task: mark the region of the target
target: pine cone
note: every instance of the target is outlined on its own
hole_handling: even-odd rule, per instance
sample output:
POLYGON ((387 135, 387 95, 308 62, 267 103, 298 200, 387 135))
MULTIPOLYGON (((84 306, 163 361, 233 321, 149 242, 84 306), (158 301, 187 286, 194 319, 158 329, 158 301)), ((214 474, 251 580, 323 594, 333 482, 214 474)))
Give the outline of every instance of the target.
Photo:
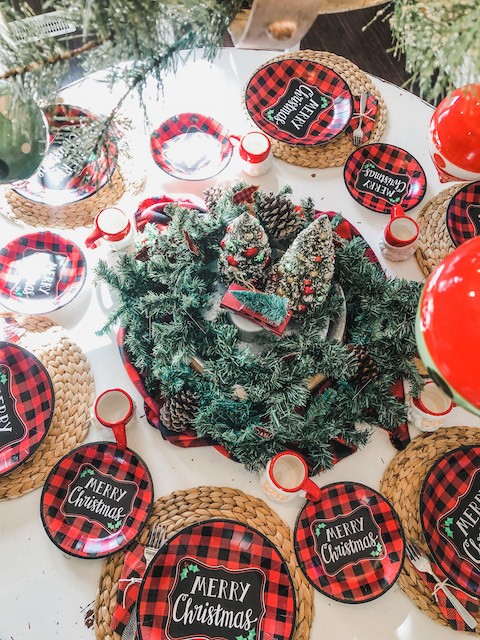
POLYGON ((347 347, 348 351, 354 353, 358 362, 358 369, 351 379, 352 383, 360 385, 363 385, 372 380, 378 379, 379 375, 379 371, 377 366, 372 357, 369 353, 366 348, 358 344, 349 344, 347 347))
POLYGON ((276 239, 286 239, 296 236, 304 226, 302 218, 299 216, 295 206, 288 197, 282 196, 277 196, 272 193, 263 196, 257 204, 257 213, 259 218, 270 237, 276 239))
POLYGON ((196 413, 198 406, 198 402, 195 394, 187 388, 175 394, 172 398, 167 398, 160 411, 160 418, 165 427, 170 430, 178 432, 182 432, 192 427, 192 421, 196 413))
POLYGON ((213 215, 214 214, 214 210, 220 198, 225 192, 225 188, 220 186, 212 186, 207 189, 203 193, 205 205, 206 209, 213 215))

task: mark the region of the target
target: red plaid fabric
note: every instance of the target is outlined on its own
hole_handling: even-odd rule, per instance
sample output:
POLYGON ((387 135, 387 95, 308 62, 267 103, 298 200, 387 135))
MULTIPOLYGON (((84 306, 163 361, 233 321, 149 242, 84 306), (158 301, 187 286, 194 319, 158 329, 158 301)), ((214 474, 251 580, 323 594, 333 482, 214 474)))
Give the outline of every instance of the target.
POLYGON ((37 314, 49 313, 62 307, 74 299, 84 285, 87 267, 85 258, 79 247, 70 240, 49 231, 40 231, 18 237, 0 249, 0 301, 6 308, 20 313, 37 314), (46 273, 31 270, 29 263, 36 265, 36 257, 50 259, 41 261, 46 273), (42 278, 46 281, 50 289, 48 295, 44 295, 41 289, 42 278))
POLYGON ((373 143, 356 149, 348 158, 344 167, 344 180, 347 188, 352 197, 363 206, 373 211, 390 215, 392 205, 397 204, 402 206, 406 212, 419 204, 426 192, 426 176, 419 162, 408 152, 398 147, 383 143, 373 143))
MULTIPOLYGON (((168 631, 172 621, 172 605, 176 590, 191 571, 202 580, 208 580, 203 574, 218 574, 226 583, 245 580, 251 586, 249 596, 255 590, 254 581, 262 582, 254 601, 254 605, 260 605, 260 615, 252 627, 255 631, 254 638, 274 638, 278 640, 290 640, 294 630, 296 605, 294 589, 285 561, 270 540, 249 526, 229 520, 210 520, 185 528, 170 539, 157 555, 147 569, 138 600, 140 639, 147 640, 154 637, 158 640, 166 640, 171 637, 168 631)), ((242 635, 246 638, 250 629, 233 631, 212 624, 204 623, 201 637, 206 640, 228 640, 242 635)), ((228 608, 234 599, 226 597, 206 595, 204 606, 228 608)), ((200 633, 187 633, 185 637, 195 639, 200 637, 200 633)))
POLYGON ((121 575, 118 584, 116 599, 116 606, 113 612, 110 625, 111 629, 121 636, 129 620, 137 599, 140 588, 141 581, 144 575, 146 567, 146 563, 144 555, 144 546, 135 541, 126 552, 121 575))
POLYGON ((298 517, 294 533, 296 555, 301 568, 312 585, 323 594, 335 600, 347 603, 367 602, 377 598, 393 586, 402 568, 404 556, 404 541, 403 532, 398 516, 385 498, 374 490, 359 483, 334 483, 323 488, 320 500, 314 503, 307 501, 298 517), (350 557, 349 544, 356 541, 366 549, 363 554, 350 557), (367 519, 377 546, 372 547, 363 543, 371 541, 367 531, 367 519), (331 529, 321 546, 317 540, 321 531, 331 529), (330 563, 336 551, 342 561, 332 568, 330 563), (363 521, 355 526, 349 524, 361 515, 363 521))
POLYGON ((446 215, 446 222, 448 231, 455 246, 458 246, 464 242, 480 234, 480 181, 465 185, 455 194, 448 205, 446 215))
MULTIPOLYGON (((438 606, 449 626, 455 630, 475 633, 476 632, 466 625, 464 621, 448 600, 443 590, 438 588, 438 583, 429 574, 419 571, 413 567, 419 576, 433 594, 438 606)), ((475 619, 478 616, 479 604, 478 598, 471 596, 461 589, 448 582, 446 585, 452 593, 475 619)), ((445 580, 446 577, 435 562, 431 561, 432 568, 435 573, 441 580, 445 580)))
MULTIPOLYGON (((378 109, 378 101, 373 94, 369 93, 367 99, 366 108, 363 116, 362 123, 363 136, 361 144, 365 144, 370 138, 375 124, 375 120, 378 109)), ((353 115, 345 131, 349 138, 353 141, 353 131, 357 128, 359 123, 360 101, 360 96, 356 95, 353 98, 353 115)))
POLYGON ((242 203, 253 203, 253 194, 259 189, 259 185, 250 185, 234 193, 232 200, 235 205, 242 203))
POLYGON ((421 522, 425 538, 432 554, 442 572, 462 589, 475 596, 480 596, 480 569, 475 545, 478 544, 478 517, 471 507, 475 507, 475 499, 470 489, 477 487, 480 477, 480 446, 469 446, 456 449, 447 453, 437 461, 426 476, 420 497, 420 506, 421 522), (472 504, 464 504, 463 497, 471 495, 472 504))
POLYGON ((267 64, 255 72, 249 81, 245 93, 245 104, 249 114, 257 126, 265 133, 275 139, 288 144, 310 146, 328 142, 344 131, 351 117, 352 111, 352 96, 345 80, 332 70, 320 64, 306 60, 290 58, 267 64), (274 111, 281 111, 283 103, 287 121, 292 118, 292 112, 296 112, 302 121, 312 113, 312 104, 320 105, 315 108, 315 116, 309 118, 310 122, 306 130, 294 131, 295 127, 291 130, 272 120, 274 111))
MULTIPOLYGON (((63 551, 74 556, 84 558, 98 558, 110 555, 126 547, 141 531, 151 511, 153 500, 153 483, 148 469, 138 456, 130 450, 121 451, 111 442, 98 442, 80 446, 65 456, 54 466, 45 483, 41 498, 41 517, 46 532, 54 544, 63 551), (89 514, 67 515, 66 510, 72 485, 84 468, 97 470, 103 477, 108 476, 121 487, 128 485, 133 486, 132 501, 123 519, 121 528, 113 532, 108 530, 89 514)), ((76 492, 75 497, 81 494, 76 492)))
POLYGON ((10 472, 26 461, 38 448, 49 430, 54 410, 54 394, 52 381, 47 371, 41 362, 32 354, 24 349, 9 342, 0 342, 0 392, 3 409, 7 406, 7 399, 11 399, 11 407, 6 410, 10 420, 12 431, 0 431, 0 476, 10 472))
POLYGON ((210 117, 195 113, 182 113, 165 120, 150 136, 150 150, 155 163, 164 171, 174 177, 181 179, 200 180, 212 177, 224 169, 230 161, 233 151, 233 147, 229 139, 229 134, 225 127, 210 117), (191 151, 191 157, 178 159, 182 154, 173 152, 175 146, 195 136, 195 144, 190 145, 191 151), (218 143, 214 150, 211 145, 212 139, 218 143), (204 153, 205 149, 209 149, 209 153, 204 153), (200 142, 203 137, 203 146, 200 142))

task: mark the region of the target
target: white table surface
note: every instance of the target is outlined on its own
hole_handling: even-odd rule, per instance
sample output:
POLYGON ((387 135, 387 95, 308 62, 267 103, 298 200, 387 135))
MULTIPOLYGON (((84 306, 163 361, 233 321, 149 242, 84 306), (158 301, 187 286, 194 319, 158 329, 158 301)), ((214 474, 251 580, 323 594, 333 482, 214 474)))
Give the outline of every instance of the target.
MULTIPOLYGON (((85 625, 84 615, 93 605, 103 561, 68 558, 52 544, 43 529, 39 513, 40 488, 22 497, 0 503, 0 640, 91 640, 95 633, 85 625)), ((377 253, 380 233, 387 220, 386 216, 365 209, 350 196, 344 184, 342 168, 318 169, 299 168, 276 159, 270 172, 260 178, 250 179, 241 172, 234 160, 221 175, 208 181, 186 182, 170 178, 157 167, 150 156, 148 142, 149 129, 144 130, 141 115, 137 115, 135 136, 137 148, 133 162, 144 164, 147 178, 141 195, 122 198, 120 206, 131 215, 144 197, 175 193, 201 195, 205 187, 238 177, 274 192, 287 183, 293 188, 293 202, 310 195, 318 209, 339 211, 358 228, 377 253)), ((241 90, 256 66, 274 56, 273 52, 224 49, 213 66, 200 59, 192 60, 166 81, 164 97, 157 98, 152 90, 149 111, 154 127, 170 115, 183 111, 197 111, 214 117, 236 134, 249 129, 241 108, 241 90)), ((301 499, 282 506, 271 501, 263 494, 257 475, 247 472, 242 466, 223 457, 212 448, 181 449, 167 442, 142 417, 128 433, 129 446, 143 458, 152 473, 156 498, 175 490, 204 485, 234 487, 266 500, 292 528, 302 503, 301 499)), ((422 640, 431 636, 439 640, 467 637, 437 624, 416 608, 395 584, 386 594, 372 602, 353 606, 336 602, 315 591, 315 616, 310 638, 344 640, 422 640)), ((87 355, 93 371, 97 394, 107 388, 121 386, 130 391, 140 409, 143 401, 126 374, 113 337, 97 337, 94 332, 102 327, 108 296, 104 286, 92 288, 93 268, 99 256, 112 258, 104 247, 93 251, 85 250, 89 271, 87 286, 70 305, 49 315, 52 320, 65 327, 87 355)), ((432 107, 405 90, 374 78, 388 106, 388 123, 381 140, 405 148, 422 164, 427 177, 427 192, 423 202, 409 213, 415 217, 426 202, 442 190, 427 149, 427 136, 432 107)), ((396 452, 384 431, 377 428, 369 445, 314 479, 322 486, 337 481, 357 481, 377 489, 384 470, 396 452)), ((106 111, 115 99, 107 86, 90 78, 68 89, 65 100, 80 106, 106 111)), ((414 257, 403 263, 390 263, 379 257, 387 273, 422 281, 422 275, 414 257)), ((480 426, 479 419, 456 407, 448 418, 449 424, 480 426)), ((2 243, 25 232, 20 228, 1 219, 0 224, 2 243)), ((83 246, 87 229, 60 231, 83 246)), ((104 435, 91 425, 86 441, 105 439, 104 435)))

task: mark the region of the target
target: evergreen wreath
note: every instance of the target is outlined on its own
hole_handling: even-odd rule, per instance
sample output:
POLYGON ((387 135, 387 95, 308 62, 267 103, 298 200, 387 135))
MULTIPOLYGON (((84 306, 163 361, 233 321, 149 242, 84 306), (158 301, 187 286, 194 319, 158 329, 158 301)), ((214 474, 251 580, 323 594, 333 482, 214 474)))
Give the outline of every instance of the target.
MULTIPOLYGON (((414 394, 420 392, 422 381, 412 359, 416 354, 414 323, 422 283, 386 278, 380 267, 365 256, 368 246, 360 236, 345 240, 335 233, 335 281, 344 289, 347 311, 347 344, 325 339, 323 330, 327 322, 339 317, 342 298, 334 285, 325 300, 296 317, 297 330, 281 337, 271 335, 260 353, 240 343, 237 327, 232 324, 223 310, 212 315, 216 299, 220 243, 230 222, 244 212, 253 210, 261 221, 261 192, 257 193, 253 204, 233 204, 232 196, 245 185, 240 184, 224 190, 207 213, 169 205, 170 224, 165 234, 152 225, 147 225, 141 237, 141 251, 136 255, 123 255, 114 268, 101 260, 96 274, 118 293, 119 303, 101 332, 109 332, 119 321, 125 330, 124 346, 133 365, 144 375, 146 389, 152 397, 162 396, 170 401, 186 393, 196 401, 189 410, 188 419, 199 437, 209 436, 249 469, 261 469, 273 455, 287 448, 297 448, 306 454, 314 467, 325 469, 332 467, 331 441, 340 438, 348 445, 356 447, 367 443, 373 424, 392 431, 406 420, 406 406, 391 393, 392 386, 400 377, 409 380, 414 394), (305 382, 321 371, 330 383, 311 391, 305 382), (374 375, 358 375, 365 357, 374 375), (191 366, 193 357, 203 363, 202 374, 191 366)), ((311 200, 302 202, 306 227, 314 213, 311 200)), ((330 221, 334 232, 343 219, 338 214, 330 221)))

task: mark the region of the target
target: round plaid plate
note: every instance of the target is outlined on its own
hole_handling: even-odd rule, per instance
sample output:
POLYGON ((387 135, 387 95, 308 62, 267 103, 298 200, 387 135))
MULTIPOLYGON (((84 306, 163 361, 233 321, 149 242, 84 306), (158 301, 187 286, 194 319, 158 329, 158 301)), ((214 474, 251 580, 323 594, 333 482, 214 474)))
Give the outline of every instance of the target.
POLYGON ((306 503, 298 517, 295 530, 295 549, 300 566, 311 584, 324 595, 341 602, 353 604, 367 602, 380 596, 393 586, 400 573, 404 557, 404 537, 400 520, 391 505, 381 494, 362 484, 350 482, 339 482, 322 488, 322 493, 319 501, 306 503))
POLYGON ((219 174, 228 164, 232 155, 233 147, 229 139, 229 133, 222 125, 210 117, 195 113, 183 113, 173 116, 165 121, 151 134, 150 143, 151 152, 154 160, 161 169, 173 177, 185 180, 204 180, 219 174))
POLYGON ((455 246, 458 246, 464 242, 480 234, 480 180, 466 185, 455 194, 448 205, 446 213, 446 225, 451 238, 455 246))
POLYGON ((420 507, 421 523, 426 541, 437 563, 447 577, 453 581, 461 588, 478 597, 480 596, 480 446, 468 446, 449 451, 437 461, 427 474, 420 495, 420 507))
POLYGON ((54 409, 54 395, 53 384, 47 371, 40 361, 32 354, 24 349, 9 342, 0 341, 0 476, 7 474, 22 464, 36 451, 46 436, 52 420, 54 409))
POLYGON ((420 203, 426 193, 426 177, 422 167, 416 159, 406 151, 393 145, 382 143, 374 143, 357 148, 348 158, 344 167, 344 178, 347 189, 353 198, 363 206, 373 211, 389 215, 393 205, 401 205, 406 212, 420 203))
POLYGON ((262 639, 289 640, 293 634, 295 619, 295 599, 292 581, 284 560, 279 552, 269 539, 254 529, 238 522, 220 519, 206 521, 186 527, 171 538, 159 551, 146 571, 137 602, 138 610, 138 629, 141 640, 199 639, 206 640, 256 640, 262 639))
POLYGON ((18 237, 0 249, 0 303, 9 310, 21 313, 35 315, 48 313, 56 310, 71 302, 83 287, 86 276, 86 260, 81 250, 75 243, 49 231, 40 231, 18 237))
POLYGON ((265 133, 275 139, 287 144, 310 146, 328 142, 344 131, 351 119, 353 108, 353 98, 347 83, 333 70, 318 63, 301 59, 287 58, 282 60, 269 63, 257 70, 248 83, 245 93, 245 105, 249 114, 257 126, 265 133))
POLYGON ((49 148, 38 170, 29 179, 12 183, 12 190, 21 196, 34 202, 54 206, 59 206, 80 201, 98 192, 111 177, 116 167, 118 148, 112 136, 105 143, 96 159, 86 162, 82 153, 82 139, 87 137, 98 117, 89 112, 72 105, 59 104, 46 107, 45 114, 49 127, 49 148), (65 158, 68 151, 75 158, 67 162, 65 158), (77 148, 77 156, 74 155, 77 148))
POLYGON ((99 558, 108 556, 127 546, 141 531, 150 513, 153 502, 153 486, 150 474, 144 462, 132 450, 121 451, 115 444, 107 442, 95 442, 78 447, 62 458, 51 471, 43 488, 40 507, 42 521, 46 532, 54 544, 66 553, 81 558, 99 558))

